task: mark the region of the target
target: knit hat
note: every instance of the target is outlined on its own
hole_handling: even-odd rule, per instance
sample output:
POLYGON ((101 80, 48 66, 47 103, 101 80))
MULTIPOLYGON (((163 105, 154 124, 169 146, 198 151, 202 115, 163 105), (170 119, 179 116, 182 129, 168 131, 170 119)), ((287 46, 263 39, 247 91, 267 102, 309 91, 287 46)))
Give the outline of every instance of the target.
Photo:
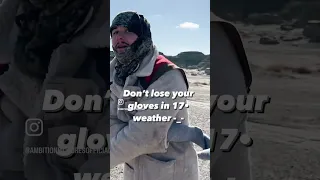
POLYGON ((133 11, 124 11, 126 12, 122 12, 117 15, 112 22, 110 29, 110 33, 112 37, 112 31, 118 27, 116 26, 121 26, 125 27, 131 32, 135 33, 138 37, 142 37, 142 36, 151 38, 150 24, 144 16, 133 11))

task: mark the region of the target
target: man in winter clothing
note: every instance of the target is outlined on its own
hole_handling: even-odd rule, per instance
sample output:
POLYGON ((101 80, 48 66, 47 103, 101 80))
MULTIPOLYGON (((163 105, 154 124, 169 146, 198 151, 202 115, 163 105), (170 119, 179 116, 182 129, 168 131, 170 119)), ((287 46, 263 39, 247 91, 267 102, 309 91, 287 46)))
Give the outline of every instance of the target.
POLYGON ((179 91, 186 92, 188 89, 188 84, 184 72, 163 56, 160 55, 156 47, 153 43, 149 23, 143 15, 131 11, 127 11, 118 14, 112 22, 110 30, 112 41, 112 47, 116 57, 110 63, 110 88, 111 92, 110 109, 110 158, 111 168, 124 163, 124 180, 150 180, 154 179, 161 180, 198 180, 198 159, 197 154, 193 146, 192 134, 198 132, 200 139, 197 144, 204 148, 208 148, 208 138, 204 138, 202 131, 198 131, 193 127, 188 127, 189 124, 187 108, 179 109, 173 109, 173 103, 186 102, 186 98, 180 97, 173 99, 172 96, 173 92, 179 91), (123 92, 127 90, 136 92, 145 90, 149 91, 170 92, 170 97, 152 97, 148 96, 136 97, 125 97, 123 92), (171 105, 169 110, 164 110, 159 108, 142 110, 140 109, 129 110, 118 108, 119 106, 127 108, 129 104, 135 103, 160 105, 163 102, 171 105), (164 122, 140 122, 133 120, 135 117, 150 118, 155 115, 159 117, 172 117, 164 122), (184 133, 191 133, 190 138, 178 138, 184 133), (181 124, 181 129, 174 119, 184 118, 181 124), (187 130, 180 130, 187 127, 187 130))
MULTIPOLYGON (((210 82, 215 88, 211 88, 210 93, 213 96, 219 96, 227 94, 235 98, 235 99, 239 96, 245 96, 249 93, 252 80, 252 77, 250 68, 239 32, 233 24, 217 16, 211 11, 211 39, 214 43, 211 47, 211 58, 215 60, 211 62, 211 71, 210 82), (220 74, 224 74, 228 72, 224 77, 220 74), (220 67, 226 67, 227 69, 220 67)), ((252 180, 250 147, 246 147, 240 141, 236 141, 230 152, 225 152, 220 148, 226 140, 223 136, 218 136, 215 140, 215 146, 213 154, 210 161, 210 174, 213 179, 226 179, 234 177, 238 180, 252 180)), ((240 112, 240 110, 236 110, 228 113, 224 113, 215 106, 211 106, 211 116, 212 119, 210 127, 215 129, 218 134, 220 133, 222 129, 237 129, 239 133, 244 134, 248 133, 247 125, 248 113, 240 112)))
POLYGON ((57 1, 35 0, 4 0, 0 6, 0 57, 11 62, 8 70, 0 76, 0 142, 3 147, 0 151, 0 170, 4 180, 22 180, 26 178, 34 180, 74 180, 74 173, 82 172, 91 173, 109 173, 109 156, 105 154, 78 154, 67 159, 54 154, 34 154, 25 152, 26 148, 37 147, 57 146, 57 138, 62 134, 79 134, 80 126, 89 128, 89 134, 94 133, 107 134, 109 130, 107 117, 103 117, 103 113, 92 114, 82 113, 72 113, 66 110, 55 113, 47 113, 41 110, 45 90, 53 89, 59 90, 66 96, 73 94, 81 95, 83 99, 86 94, 94 95, 106 91, 106 81, 103 74, 98 67, 107 67, 108 53, 104 53, 108 50, 108 10, 109 2, 105 0, 80 1, 72 0, 57 1), (39 136, 32 136, 25 135, 25 122, 28 118, 40 118, 43 122, 43 134, 39 136), (3 51, 2 47, 8 48, 3 51))

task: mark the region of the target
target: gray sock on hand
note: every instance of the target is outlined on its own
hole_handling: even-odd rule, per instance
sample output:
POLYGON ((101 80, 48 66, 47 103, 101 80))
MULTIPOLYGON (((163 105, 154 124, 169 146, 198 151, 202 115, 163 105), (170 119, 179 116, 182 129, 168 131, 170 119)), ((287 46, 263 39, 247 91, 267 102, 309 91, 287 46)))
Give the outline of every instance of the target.
POLYGON ((200 128, 191 126, 189 126, 182 124, 173 123, 168 132, 168 141, 171 142, 187 142, 189 141, 194 143, 201 147, 202 149, 206 149, 210 148, 210 137, 203 133, 203 132, 200 128))

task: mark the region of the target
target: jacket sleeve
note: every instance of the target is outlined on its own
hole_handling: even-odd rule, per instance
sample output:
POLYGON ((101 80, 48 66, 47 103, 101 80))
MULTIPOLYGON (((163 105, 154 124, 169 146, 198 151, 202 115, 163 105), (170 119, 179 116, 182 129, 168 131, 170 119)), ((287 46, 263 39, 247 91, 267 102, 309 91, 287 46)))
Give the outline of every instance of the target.
MULTIPOLYGON (((124 122, 118 119, 116 114, 117 112, 117 99, 112 96, 111 99, 111 120, 110 127, 111 125, 110 142, 110 164, 112 168, 122 163, 127 162, 142 154, 159 153, 165 153, 168 147, 167 133, 173 121, 172 119, 168 122, 134 122, 132 118, 129 122, 124 122)), ((173 102, 185 102, 186 98, 185 97, 173 99, 171 95, 175 91, 187 91, 186 85, 181 73, 179 70, 170 70, 148 87, 149 92, 153 89, 156 91, 166 91, 170 92, 170 97, 165 98, 153 97, 145 97, 140 100, 140 104, 160 104, 163 102, 170 105, 170 110, 164 110, 159 109, 155 110, 151 110, 149 109, 137 112, 134 116, 151 116, 159 114, 161 117, 166 116, 175 117, 179 110, 173 109, 173 102)))

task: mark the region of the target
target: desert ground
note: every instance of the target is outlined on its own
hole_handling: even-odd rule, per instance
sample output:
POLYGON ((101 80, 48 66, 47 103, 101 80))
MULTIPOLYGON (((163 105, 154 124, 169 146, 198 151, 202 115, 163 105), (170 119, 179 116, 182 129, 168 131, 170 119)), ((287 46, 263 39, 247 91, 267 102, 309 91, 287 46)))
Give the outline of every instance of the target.
POLYGON ((320 44, 316 44, 308 43, 308 39, 294 37, 302 37, 302 29, 296 29, 290 32, 281 31, 277 25, 247 26, 240 24, 236 25, 240 31, 251 67, 253 75, 253 81, 251 94, 266 94, 271 96, 271 103, 266 106, 265 113, 257 114, 251 114, 249 118, 249 130, 254 143, 253 143, 251 155, 254 180, 320 180, 320 174, 320 82, 320 44), (291 37, 291 41, 279 41, 279 44, 269 45, 263 45, 259 43, 260 37, 267 34, 278 39, 286 36, 291 37))
MULTIPOLYGON (((190 87, 189 91, 195 92, 194 96, 188 100, 188 104, 190 105, 189 110, 189 118, 191 126, 197 126, 204 130, 205 133, 209 135, 210 133, 210 103, 209 99, 210 95, 210 87, 209 82, 210 84, 209 76, 204 74, 203 72, 199 72, 196 70, 186 70, 187 75, 190 87)), ((210 180, 210 161, 199 160, 199 180, 210 180)), ((111 169, 111 174, 110 180, 123 180, 123 164, 111 169)), ((200 150, 202 149, 195 145, 195 150, 200 150)))

